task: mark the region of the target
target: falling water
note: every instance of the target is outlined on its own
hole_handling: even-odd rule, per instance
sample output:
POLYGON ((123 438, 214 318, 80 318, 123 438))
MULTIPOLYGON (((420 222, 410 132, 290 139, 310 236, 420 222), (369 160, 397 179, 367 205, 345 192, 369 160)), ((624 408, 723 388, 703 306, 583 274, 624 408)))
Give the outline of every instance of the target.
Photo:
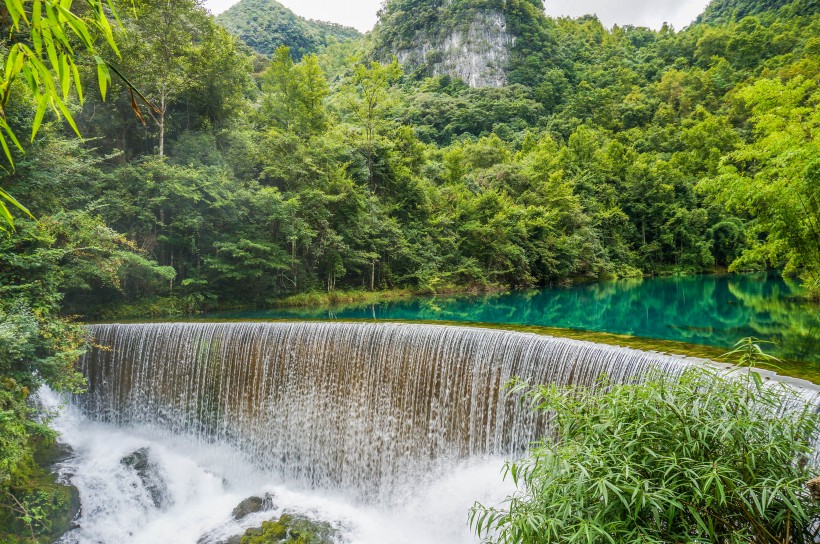
POLYGON ((676 375, 688 364, 680 358, 583 342, 505 331, 424 325, 293 323, 174 324, 94 325, 95 342, 109 348, 94 350, 80 363, 89 380, 89 392, 77 402, 96 419, 122 425, 150 423, 207 442, 232 444, 263 468, 280 472, 285 478, 324 488, 339 488, 364 495, 392 489, 395 481, 409 470, 424 471, 432 464, 476 456, 522 452, 540 433, 544 422, 522 403, 504 394, 503 387, 513 376, 538 383, 593 385, 604 374, 616 382, 635 380, 652 367, 676 375))

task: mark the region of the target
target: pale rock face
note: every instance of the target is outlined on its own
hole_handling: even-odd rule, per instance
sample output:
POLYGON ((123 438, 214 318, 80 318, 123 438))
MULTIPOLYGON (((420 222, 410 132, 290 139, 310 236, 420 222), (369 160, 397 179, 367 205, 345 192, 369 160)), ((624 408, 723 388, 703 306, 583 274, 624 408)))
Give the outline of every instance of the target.
POLYGON ((508 31, 505 17, 502 13, 482 11, 477 13, 467 29, 458 29, 445 36, 443 40, 435 42, 422 34, 419 38, 420 45, 413 48, 396 51, 397 60, 403 65, 410 68, 426 64, 432 67, 432 75, 448 75, 462 79, 472 87, 500 87, 505 85, 507 81, 506 69, 509 61, 510 52, 516 39, 508 31))

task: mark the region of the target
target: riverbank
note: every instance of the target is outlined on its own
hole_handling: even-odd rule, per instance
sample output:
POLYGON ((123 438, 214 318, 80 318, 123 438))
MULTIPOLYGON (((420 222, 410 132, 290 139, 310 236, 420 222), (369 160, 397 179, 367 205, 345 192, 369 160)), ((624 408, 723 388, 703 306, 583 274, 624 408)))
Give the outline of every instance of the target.
MULTIPOLYGON (((500 286, 474 286, 451 286, 432 292, 409 288, 369 291, 361 289, 353 289, 328 291, 307 291, 272 300, 266 307, 272 310, 281 309, 326 309, 339 310, 398 301, 406 301, 414 299, 432 299, 436 297, 466 297, 507 293, 510 289, 500 286)), ((221 305, 205 306, 186 297, 153 297, 129 304, 124 304, 92 311, 88 321, 106 321, 122 319, 138 320, 143 319, 161 319, 198 316, 208 314, 230 312, 250 312, 261 311, 257 307, 243 305, 221 305)))

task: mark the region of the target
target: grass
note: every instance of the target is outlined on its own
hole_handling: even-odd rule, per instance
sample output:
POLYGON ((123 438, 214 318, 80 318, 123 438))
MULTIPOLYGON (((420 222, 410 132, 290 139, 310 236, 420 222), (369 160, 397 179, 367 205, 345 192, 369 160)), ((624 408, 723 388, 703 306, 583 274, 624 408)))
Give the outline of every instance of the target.
POLYGON ((349 304, 364 305, 373 304, 385 301, 410 298, 418 295, 418 293, 409 289, 395 289, 380 291, 350 290, 336 290, 331 292, 313 291, 291 295, 274 301, 273 306, 279 308, 341 306, 349 304))

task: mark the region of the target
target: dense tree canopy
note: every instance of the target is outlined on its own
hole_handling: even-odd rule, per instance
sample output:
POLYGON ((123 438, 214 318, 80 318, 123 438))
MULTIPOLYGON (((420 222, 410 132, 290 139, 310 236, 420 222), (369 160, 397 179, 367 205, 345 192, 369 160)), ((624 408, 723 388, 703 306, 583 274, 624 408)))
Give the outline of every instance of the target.
MULTIPOLYGON (((514 52, 508 87, 474 89, 449 76, 424 78, 403 74, 398 65, 370 61, 367 43, 330 45, 318 56, 281 46, 268 59, 250 55, 194 2, 141 0, 122 12, 121 67, 158 110, 142 107, 145 124, 131 114, 131 96, 126 85, 114 82, 108 103, 91 93, 75 116, 86 143, 63 144, 64 129, 50 116, 48 144, 33 142, 32 150, 62 149, 82 165, 86 176, 41 159, 24 160, 7 184, 44 217, 63 210, 89 211, 158 263, 176 272, 169 282, 130 280, 118 292, 83 299, 86 313, 161 297, 176 311, 219 305, 263 305, 279 297, 314 289, 411 287, 418 290, 481 289, 646 274, 780 267, 815 282, 820 265, 815 234, 818 15, 800 2, 755 8, 754 15, 696 24, 680 32, 627 27, 604 28, 594 17, 551 19, 532 11, 538 2, 504 3, 503 10, 537 48, 514 52), (60 188, 44 194, 37 184, 60 188), (535 49, 549 52, 548 59, 536 56, 535 49)), ((392 19, 422 18, 429 3, 388 2, 380 32, 388 32, 392 19)), ((464 10, 500 8, 490 4, 453 3, 430 14, 436 21, 464 10)), ((730 9, 725 1, 710 10, 730 9)))
POLYGON ((242 0, 217 17, 218 22, 234 34, 241 38, 243 42, 259 54, 270 55, 279 47, 285 45, 291 48, 293 56, 298 60, 305 55, 315 53, 328 45, 360 37, 360 33, 355 29, 331 23, 303 19, 275 0, 242 0))

